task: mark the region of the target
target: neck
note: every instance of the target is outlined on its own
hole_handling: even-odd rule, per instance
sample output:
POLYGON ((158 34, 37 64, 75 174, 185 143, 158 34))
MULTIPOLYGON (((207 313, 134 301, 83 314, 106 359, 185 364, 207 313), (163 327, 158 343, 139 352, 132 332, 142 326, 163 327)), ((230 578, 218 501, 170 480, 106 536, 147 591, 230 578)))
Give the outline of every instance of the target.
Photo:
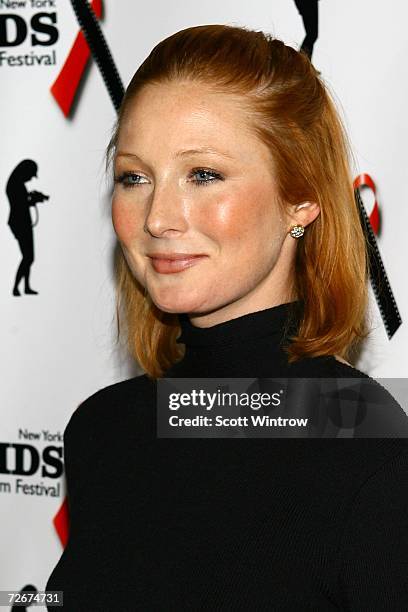
POLYGON ((302 302, 292 301, 238 316, 208 327, 199 327, 193 324, 187 313, 178 315, 182 334, 177 338, 177 342, 185 346, 184 357, 166 373, 166 377, 231 377, 272 376, 271 372, 284 372, 287 365, 287 356, 283 349, 290 336, 296 331, 302 310, 302 302))
POLYGON ((204 312, 193 312, 185 313, 193 326, 201 328, 208 328, 228 321, 249 314, 272 308, 284 304, 297 301, 297 296, 294 290, 288 290, 266 300, 261 296, 255 296, 247 295, 243 298, 235 301, 219 308, 204 312))

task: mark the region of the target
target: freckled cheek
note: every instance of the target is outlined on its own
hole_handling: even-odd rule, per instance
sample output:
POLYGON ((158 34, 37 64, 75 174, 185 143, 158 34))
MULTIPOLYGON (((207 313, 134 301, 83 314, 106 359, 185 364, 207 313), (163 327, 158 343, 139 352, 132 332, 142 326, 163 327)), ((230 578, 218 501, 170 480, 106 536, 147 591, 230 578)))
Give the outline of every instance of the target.
POLYGON ((129 205, 124 201, 117 197, 112 199, 112 208, 111 210, 113 227, 118 238, 122 243, 127 244, 137 236, 142 231, 143 223, 141 215, 138 215, 134 206, 129 205))

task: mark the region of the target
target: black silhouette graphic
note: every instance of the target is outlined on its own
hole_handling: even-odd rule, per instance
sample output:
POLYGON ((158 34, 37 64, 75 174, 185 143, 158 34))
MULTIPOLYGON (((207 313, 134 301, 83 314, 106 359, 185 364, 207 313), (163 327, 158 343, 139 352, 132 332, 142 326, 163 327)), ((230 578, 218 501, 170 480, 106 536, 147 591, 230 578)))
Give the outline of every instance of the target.
MULTIPOLYGON (((36 594, 39 592, 38 591, 34 585, 28 584, 19 591, 20 595, 32 593, 36 594)), ((31 606, 30 602, 29 604, 28 602, 26 606, 22 606, 20 602, 17 606, 17 604, 12 606, 10 612, 25 612, 27 608, 31 606)))
POLYGON ((306 33, 306 35, 299 50, 307 54, 310 59, 312 58, 313 48, 318 36, 318 0, 294 0, 299 13, 302 17, 306 33))
POLYGON ((13 296, 20 296, 18 286, 23 276, 25 280, 25 294, 38 294, 38 292, 32 289, 29 282, 30 269, 34 259, 34 243, 33 228, 29 207, 49 199, 49 196, 43 194, 37 191, 28 192, 25 186, 26 182, 37 176, 37 164, 33 160, 25 159, 18 164, 11 174, 7 182, 6 188, 6 192, 10 205, 10 212, 8 223, 13 234, 19 244, 22 256, 16 275, 13 291, 13 296))

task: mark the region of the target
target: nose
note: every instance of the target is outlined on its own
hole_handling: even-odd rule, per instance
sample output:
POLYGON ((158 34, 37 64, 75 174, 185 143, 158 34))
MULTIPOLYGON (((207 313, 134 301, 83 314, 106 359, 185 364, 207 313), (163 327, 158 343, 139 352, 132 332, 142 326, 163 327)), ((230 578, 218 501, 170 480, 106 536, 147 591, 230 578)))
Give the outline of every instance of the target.
POLYGON ((181 194, 177 192, 177 189, 163 186, 154 190, 145 220, 144 231, 149 233, 154 236, 158 237, 168 233, 183 233, 188 227, 186 212, 186 203, 181 194))

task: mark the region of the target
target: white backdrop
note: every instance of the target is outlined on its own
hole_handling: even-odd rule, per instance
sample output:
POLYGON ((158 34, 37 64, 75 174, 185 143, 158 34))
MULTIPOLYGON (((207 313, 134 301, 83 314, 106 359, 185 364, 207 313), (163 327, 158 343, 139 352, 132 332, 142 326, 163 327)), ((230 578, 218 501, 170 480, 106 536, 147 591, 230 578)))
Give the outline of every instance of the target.
MULTIPOLYGON (((1 111, 0 220, 1 364, 0 447, 0 590, 19 590, 29 583, 42 590, 63 549, 52 522, 65 496, 64 478, 57 473, 62 470, 62 432, 77 404, 98 389, 141 372, 113 346, 116 331, 112 275, 114 236, 110 214, 109 190, 104 175, 104 153, 116 114, 97 67, 92 60, 84 74, 73 113, 66 118, 50 92, 79 29, 69 0, 50 0, 33 9, 31 0, 20 0, 19 7, 0 1, 0 31, 6 29, 8 40, 15 39, 14 27, 7 15, 18 15, 28 26, 26 40, 15 46, 0 45, 1 111), (20 286, 21 296, 12 295, 15 274, 21 257, 18 245, 8 226, 9 204, 5 190, 10 173, 22 159, 32 159, 38 164, 38 177, 26 183, 26 189, 45 192, 51 199, 37 205, 40 220, 34 228, 35 257, 29 282, 39 295, 25 295, 23 281, 20 286), (32 45, 30 19, 38 13, 51 13, 59 39, 49 46, 32 45), (54 53, 55 65, 9 65, 7 57, 28 54, 44 55, 54 53), (37 456, 40 463, 31 475, 14 474, 19 452, 26 472, 37 456), (40 485, 36 493, 17 488, 17 484, 40 485), (43 457, 44 451, 55 458, 53 465, 43 457)), ((312 60, 335 96, 347 126, 358 163, 357 174, 366 172, 375 180, 383 227, 378 242, 403 322, 392 339, 388 339, 374 300, 372 306, 374 329, 357 366, 375 377, 406 378, 405 347, 408 341, 408 290, 404 274, 407 257, 408 198, 405 145, 408 139, 406 111, 408 41, 406 34, 408 7, 404 0, 385 3, 378 0, 319 0, 319 33, 312 60)), ((305 36, 303 24, 293 0, 260 0, 251 3, 230 0, 195 3, 184 0, 171 4, 164 0, 151 0, 147 5, 129 0, 105 0, 101 25, 125 86, 154 45, 169 34, 194 24, 223 23, 268 31, 297 49, 305 36)), ((362 194, 369 213, 373 203, 372 194, 364 189, 362 194)))

